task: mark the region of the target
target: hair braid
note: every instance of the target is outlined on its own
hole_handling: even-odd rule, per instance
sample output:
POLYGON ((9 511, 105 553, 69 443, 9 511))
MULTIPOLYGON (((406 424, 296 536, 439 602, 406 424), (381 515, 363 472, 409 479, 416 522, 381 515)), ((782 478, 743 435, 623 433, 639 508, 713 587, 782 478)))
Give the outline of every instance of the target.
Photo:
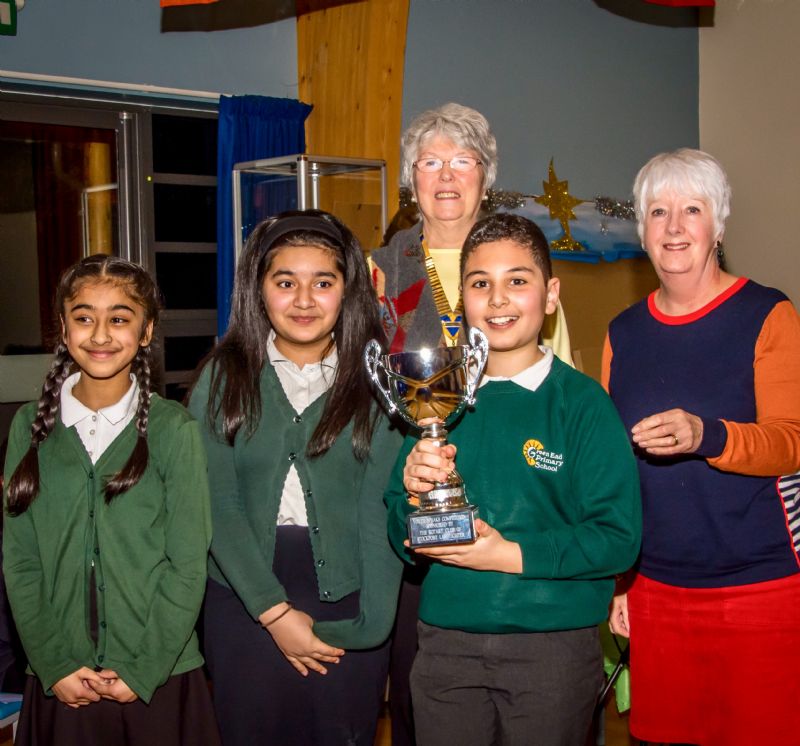
POLYGON ((138 437, 146 439, 149 419, 149 414, 151 390, 151 352, 149 345, 140 349, 135 360, 133 372, 139 386, 139 393, 138 404, 135 416, 135 421, 138 437))
POLYGON ((149 459, 149 450, 147 442, 147 432, 149 417, 151 376, 150 357, 150 347, 140 347, 132 366, 132 372, 139 386, 138 402, 134 420, 137 433, 136 443, 128 460, 124 466, 105 486, 105 499, 108 504, 116 497, 132 488, 140 479, 146 470, 149 459))
POLYGON ((39 492, 40 482, 38 455, 38 448, 47 438, 53 429, 60 406, 60 395, 62 386, 69 374, 72 363, 72 359, 64 343, 60 341, 55 350, 55 356, 42 388, 42 392, 38 403, 36 416, 31 425, 31 442, 28 450, 9 481, 7 496, 7 510, 9 515, 16 516, 25 512, 39 492))
MULTIPOLYGON (((158 323, 160 304, 159 292, 152 278, 143 267, 113 256, 99 254, 86 257, 66 270, 60 278, 55 297, 55 309, 60 322, 64 325, 67 305, 85 285, 109 283, 122 288, 132 301, 142 307, 144 317, 143 336, 149 324, 151 331, 158 323)), ((74 362, 62 340, 56 347, 54 361, 44 383, 35 418, 31 426, 31 445, 16 469, 7 486, 7 510, 10 515, 18 515, 25 512, 40 490, 38 449, 53 429, 59 409, 61 388, 74 362)), ((109 481, 105 490, 107 501, 131 488, 142 477, 148 462, 147 431, 149 415, 149 399, 151 380, 149 349, 140 347, 131 367, 140 387, 136 418, 137 437, 134 449, 123 469, 109 481)))

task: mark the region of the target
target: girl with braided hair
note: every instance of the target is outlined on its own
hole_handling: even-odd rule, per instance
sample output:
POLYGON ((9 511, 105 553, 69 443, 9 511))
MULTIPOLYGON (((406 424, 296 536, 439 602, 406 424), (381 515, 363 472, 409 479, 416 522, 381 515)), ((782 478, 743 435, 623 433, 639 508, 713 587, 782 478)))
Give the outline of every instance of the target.
POLYGON ((11 608, 30 664, 16 744, 138 745, 219 744, 194 627, 204 594, 210 522, 205 456, 197 424, 182 406, 151 393, 150 345, 159 310, 158 290, 144 268, 114 257, 99 255, 87 257, 63 273, 55 296, 61 336, 39 400, 23 406, 12 422, 5 471, 4 569, 11 608))

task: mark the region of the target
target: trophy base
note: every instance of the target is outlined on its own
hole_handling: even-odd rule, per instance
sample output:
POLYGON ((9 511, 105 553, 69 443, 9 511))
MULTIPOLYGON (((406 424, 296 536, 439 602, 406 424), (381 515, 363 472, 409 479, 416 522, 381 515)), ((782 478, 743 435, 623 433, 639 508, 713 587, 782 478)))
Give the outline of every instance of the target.
POLYGON ((414 548, 446 545, 474 543, 477 537, 474 524, 477 513, 477 505, 468 505, 463 507, 446 509, 434 511, 418 511, 407 515, 407 524, 410 547, 414 548))

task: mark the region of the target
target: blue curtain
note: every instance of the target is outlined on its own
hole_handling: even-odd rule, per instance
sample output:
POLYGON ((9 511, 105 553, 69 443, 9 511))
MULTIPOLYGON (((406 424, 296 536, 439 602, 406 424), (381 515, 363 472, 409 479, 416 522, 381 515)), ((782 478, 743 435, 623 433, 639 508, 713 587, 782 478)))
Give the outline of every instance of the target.
POLYGON ((257 96, 221 97, 219 104, 218 137, 217 239, 217 285, 218 333, 221 337, 227 328, 234 273, 233 217, 231 173, 234 163, 287 155, 305 153, 305 139, 304 122, 312 110, 312 106, 293 100, 257 96))

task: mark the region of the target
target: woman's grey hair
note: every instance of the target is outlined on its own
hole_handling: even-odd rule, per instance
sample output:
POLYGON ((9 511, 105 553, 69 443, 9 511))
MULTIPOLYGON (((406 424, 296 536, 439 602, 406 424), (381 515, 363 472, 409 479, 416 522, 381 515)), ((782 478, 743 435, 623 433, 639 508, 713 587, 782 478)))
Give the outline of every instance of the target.
POLYGON ((484 178, 482 186, 486 190, 494 184, 497 172, 497 153, 496 140, 485 117, 478 111, 456 103, 448 103, 437 108, 426 111, 416 117, 403 134, 401 142, 402 152, 401 185, 413 188, 413 165, 421 149, 429 139, 438 135, 450 139, 459 147, 474 151, 482 162, 484 178))
POLYGON ((656 155, 644 165, 637 175, 633 186, 634 202, 639 238, 643 239, 645 218, 650 204, 665 191, 671 191, 678 194, 701 198, 710 206, 714 222, 715 238, 721 239, 725 226, 725 222, 730 213, 731 188, 726 174, 719 162, 709 154, 697 149, 684 148, 656 155))

